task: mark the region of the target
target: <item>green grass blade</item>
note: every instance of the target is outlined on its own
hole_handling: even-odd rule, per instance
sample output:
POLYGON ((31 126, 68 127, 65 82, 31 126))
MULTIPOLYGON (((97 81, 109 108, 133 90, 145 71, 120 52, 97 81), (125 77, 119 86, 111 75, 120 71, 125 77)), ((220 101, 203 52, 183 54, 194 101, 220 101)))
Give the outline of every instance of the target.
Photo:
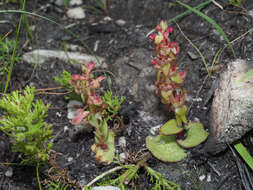
MULTIPOLYGON (((169 24, 176 21, 177 20, 191 13, 192 11, 190 10, 188 10, 184 12, 168 20, 168 24, 169 24)), ((193 7, 196 9, 198 9, 198 10, 203 8, 212 2, 212 0, 207 0, 207 1, 202 3, 197 6, 193 7)))
POLYGON ((240 142, 236 142, 234 145, 234 147, 236 150, 240 155, 243 159, 248 165, 251 169, 252 171, 253 169, 253 158, 249 153, 242 143, 240 142))
MULTIPOLYGON (((19 21, 17 29, 15 42, 12 55, 11 58, 10 66, 9 66, 7 78, 4 90, 4 93, 6 93, 11 77, 13 69, 14 64, 16 57, 17 47, 18 49, 19 35, 21 26, 23 18, 23 15, 21 15, 19 21)), ((22 4, 21 3, 21 8, 23 12, 25 10, 26 0, 24 0, 22 4)))
POLYGON ((227 36, 221 27, 211 18, 204 14, 198 10, 178 0, 176 0, 177 3, 186 8, 192 11, 193 12, 206 20, 216 28, 216 29, 223 37, 232 51, 234 58, 236 58, 236 55, 232 46, 232 45, 227 36))
POLYGON ((253 69, 251 69, 244 75, 243 76, 238 82, 242 82, 248 79, 248 78, 253 76, 253 69))

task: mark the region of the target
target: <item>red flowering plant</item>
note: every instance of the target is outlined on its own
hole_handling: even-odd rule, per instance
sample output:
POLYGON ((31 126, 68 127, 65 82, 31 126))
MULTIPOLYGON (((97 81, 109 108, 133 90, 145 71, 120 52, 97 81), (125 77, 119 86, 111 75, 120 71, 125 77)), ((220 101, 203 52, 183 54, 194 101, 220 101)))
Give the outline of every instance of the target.
POLYGON ((115 152, 114 142, 114 138, 115 134, 108 126, 107 121, 111 119, 113 114, 118 112, 120 104, 125 100, 122 98, 119 100, 117 96, 112 97, 112 93, 110 91, 106 92, 104 96, 101 97, 96 90, 101 87, 100 86, 101 81, 105 79, 105 76, 99 76, 98 78, 94 78, 92 71, 96 65, 91 61, 86 68, 85 66, 81 75, 77 74, 72 74, 69 83, 74 89, 75 93, 80 95, 82 101, 85 106, 81 109, 77 110, 77 114, 72 120, 72 124, 77 125, 81 124, 90 125, 94 127, 95 141, 91 148, 96 154, 96 159, 100 162, 106 164, 110 164, 113 160, 115 152))
POLYGON ((179 71, 178 65, 176 63, 177 56, 179 52, 179 48, 177 43, 170 40, 169 36, 172 32, 173 28, 168 26, 168 22, 163 20, 156 28, 157 34, 151 34, 149 37, 153 42, 156 55, 151 61, 157 71, 157 78, 155 83, 157 88, 156 93, 160 96, 162 104, 167 104, 169 111, 173 111, 175 115, 175 119, 172 119, 165 123, 161 128, 158 136, 154 137, 150 136, 146 138, 146 146, 154 156, 161 160, 173 162, 181 160, 187 156, 184 149, 190 148, 198 145, 208 137, 208 132, 205 131, 201 123, 197 123, 189 122, 186 117, 187 112, 187 108, 185 104, 185 95, 186 91, 181 87, 185 79, 186 75, 186 71, 179 71))

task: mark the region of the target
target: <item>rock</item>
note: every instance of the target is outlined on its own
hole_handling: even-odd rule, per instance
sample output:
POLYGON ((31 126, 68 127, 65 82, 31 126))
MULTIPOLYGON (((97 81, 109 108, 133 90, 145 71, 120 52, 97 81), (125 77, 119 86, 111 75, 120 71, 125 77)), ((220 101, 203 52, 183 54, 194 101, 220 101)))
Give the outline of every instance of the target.
POLYGON ((248 13, 252 18, 253 16, 253 10, 251 9, 248 13))
POLYGON ((64 0, 55 0, 54 4, 58 6, 64 6, 64 0))
POLYGON ((122 149, 126 148, 126 138, 123 136, 119 138, 119 140, 118 145, 122 148, 124 148, 122 149))
POLYGON ((210 114, 211 121, 210 122, 210 136, 207 141, 206 146, 206 151, 215 154, 220 152, 226 149, 227 145, 239 139, 249 131, 253 129, 253 122, 252 118, 253 112, 253 77, 248 78, 245 82, 238 82, 250 68, 250 65, 246 61, 242 60, 237 60, 228 65, 228 69, 221 74, 220 78, 220 82, 218 87, 215 92, 210 114))
POLYGON ((117 20, 114 22, 119 26, 124 26, 126 23, 126 21, 121 19, 117 20))
POLYGON ((191 60, 195 60, 198 59, 198 56, 193 53, 194 52, 188 51, 187 53, 189 56, 191 60))
POLYGON ((119 188, 112 186, 101 186, 97 187, 94 187, 90 190, 121 190, 119 188))
POLYGON ((5 173, 5 176, 8 177, 12 177, 13 175, 13 168, 11 167, 9 167, 5 173))
POLYGON ((86 15, 85 16, 85 12, 84 9, 80 7, 75 7, 77 8, 71 8, 67 10, 66 14, 69 18, 76 19, 84 19, 86 15))
POLYGON ((157 135, 162 125, 163 124, 160 124, 155 126, 151 128, 150 129, 151 136, 152 135, 154 136, 157 135))
POLYGON ((82 0, 70 0, 69 3, 70 6, 75 6, 82 5, 82 0))
POLYGON ((79 63, 80 63, 80 65, 76 64, 72 64, 75 66, 80 67, 81 64, 83 64, 87 66, 89 62, 93 61, 97 66, 100 66, 101 65, 104 69, 105 68, 108 66, 105 64, 105 59, 101 57, 97 56, 98 60, 99 60, 100 64, 98 63, 95 57, 90 55, 78 52, 67 52, 56 50, 52 50, 38 49, 30 52, 25 53, 22 57, 22 60, 32 64, 37 64, 41 65, 50 59, 59 59, 65 62, 68 62, 73 63, 69 61, 72 60, 74 60, 79 63))
POLYGON ((119 154, 119 159, 121 163, 125 163, 126 157, 127 159, 127 154, 124 152, 119 154))

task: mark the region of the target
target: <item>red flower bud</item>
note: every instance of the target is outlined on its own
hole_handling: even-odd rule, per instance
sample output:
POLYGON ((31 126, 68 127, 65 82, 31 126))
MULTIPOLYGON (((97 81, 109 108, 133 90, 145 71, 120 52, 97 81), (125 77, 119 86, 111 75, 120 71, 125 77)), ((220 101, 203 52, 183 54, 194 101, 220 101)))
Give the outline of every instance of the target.
POLYGON ((89 75, 92 70, 93 69, 95 65, 94 62, 89 62, 87 69, 87 74, 89 75))
POLYGON ((150 39, 153 41, 155 40, 156 34, 151 34, 148 36, 149 38, 150 39))
POLYGON ((155 67, 160 66, 160 62, 155 59, 152 59, 151 61, 152 63, 155 67))
POLYGON ((184 80, 186 76, 186 72, 185 71, 181 71, 179 75, 182 80, 184 80))
POLYGON ((156 28, 157 32, 162 32, 162 27, 159 25, 158 24, 156 28))

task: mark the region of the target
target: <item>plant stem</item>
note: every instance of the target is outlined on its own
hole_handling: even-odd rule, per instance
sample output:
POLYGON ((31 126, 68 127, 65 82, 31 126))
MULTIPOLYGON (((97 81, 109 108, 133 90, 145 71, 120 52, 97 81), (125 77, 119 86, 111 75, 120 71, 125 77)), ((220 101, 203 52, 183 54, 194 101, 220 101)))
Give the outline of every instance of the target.
POLYGON ((37 179, 39 187, 39 190, 42 190, 41 184, 39 176, 39 164, 37 164, 36 169, 37 179))

